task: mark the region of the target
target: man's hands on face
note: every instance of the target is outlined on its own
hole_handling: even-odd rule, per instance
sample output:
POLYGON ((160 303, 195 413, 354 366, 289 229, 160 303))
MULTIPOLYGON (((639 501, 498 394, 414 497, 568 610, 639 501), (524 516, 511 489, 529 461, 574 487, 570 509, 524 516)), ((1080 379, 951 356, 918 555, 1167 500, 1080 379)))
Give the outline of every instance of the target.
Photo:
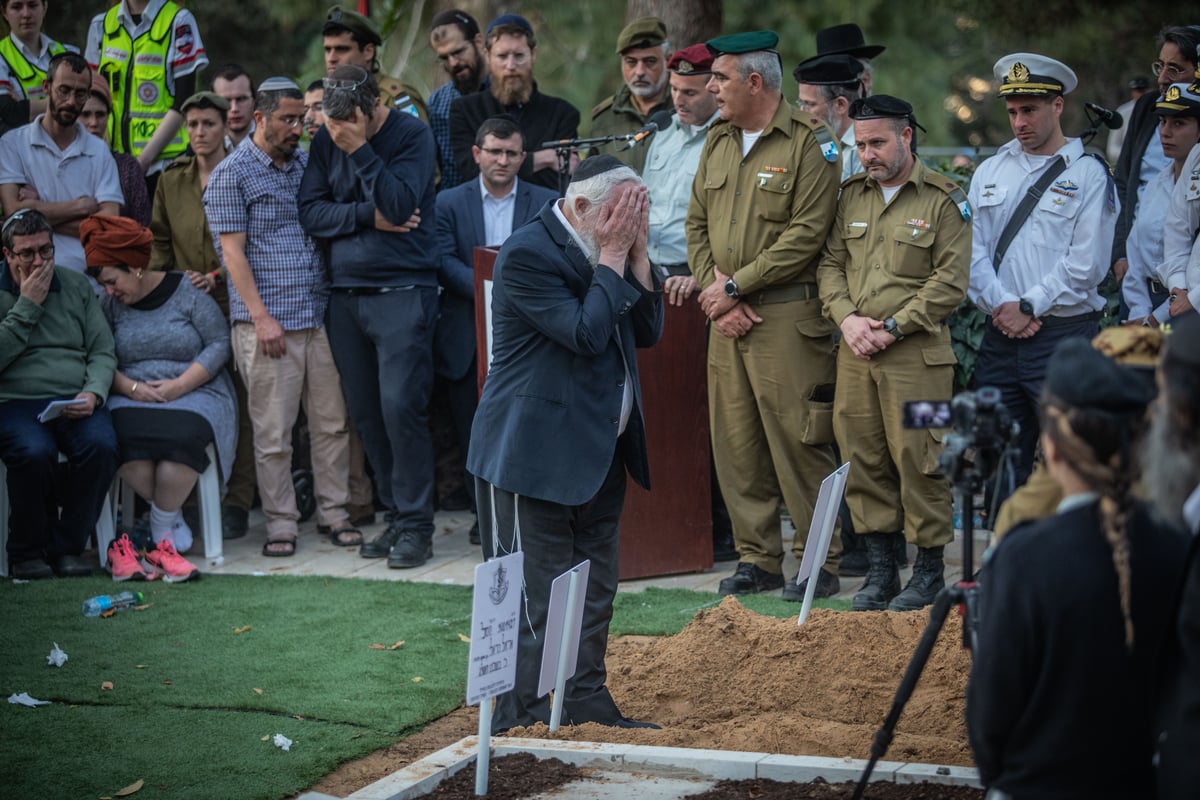
POLYGON ((881 351, 897 341, 893 335, 883 330, 883 321, 850 313, 842 322, 840 326, 843 336, 843 340, 855 356, 868 361, 872 355, 881 351))
POLYGON ((1041 329, 1041 322, 1037 318, 1021 313, 1018 301, 1011 301, 1000 304, 993 312, 993 323, 1000 331, 1010 338, 1022 339, 1031 337, 1041 329))
POLYGON ((367 126, 370 118, 358 108, 354 108, 352 117, 345 120, 338 120, 325 116, 325 125, 335 146, 347 154, 351 154, 367 143, 367 126))
POLYGON ((647 192, 646 187, 628 183, 617 188, 599 211, 599 218, 595 230, 595 241, 600 250, 600 263, 620 275, 624 274, 625 262, 633 251, 639 237, 643 237, 643 251, 645 232, 641 230, 647 211, 647 192))
POLYGON ((698 290, 698 284, 693 276, 669 276, 664 283, 664 291, 668 304, 681 307, 690 296, 698 290))
POLYGON ((21 275, 20 295, 40 306, 46 298, 53 276, 54 263, 53 259, 43 259, 41 263, 35 266, 26 267, 17 267, 21 275))

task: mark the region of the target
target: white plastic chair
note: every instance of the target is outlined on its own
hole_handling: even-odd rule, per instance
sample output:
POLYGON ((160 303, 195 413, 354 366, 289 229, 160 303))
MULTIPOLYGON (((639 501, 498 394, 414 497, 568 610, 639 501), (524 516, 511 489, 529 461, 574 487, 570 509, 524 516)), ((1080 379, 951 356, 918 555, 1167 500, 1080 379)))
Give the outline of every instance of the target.
MULTIPOLYGON (((214 445, 210 443, 205 450, 210 464, 198 477, 197 488, 205 558, 210 561, 221 558, 223 554, 223 538, 221 508, 221 485, 217 454, 214 445)), ((120 484, 120 501, 123 520, 127 527, 135 516, 135 506, 136 494, 130 485, 118 477, 116 483, 120 484)), ((107 538, 100 542, 101 533, 98 525, 97 533, 101 564, 106 567, 108 546, 115 536, 115 524, 109 524, 107 531, 107 538)), ((111 510, 109 520, 113 519, 111 510)))

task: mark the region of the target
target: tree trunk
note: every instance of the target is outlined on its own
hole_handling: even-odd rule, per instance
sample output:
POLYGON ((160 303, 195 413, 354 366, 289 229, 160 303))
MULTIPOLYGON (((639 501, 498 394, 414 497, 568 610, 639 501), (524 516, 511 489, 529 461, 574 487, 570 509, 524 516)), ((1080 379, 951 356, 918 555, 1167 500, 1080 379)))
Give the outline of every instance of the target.
POLYGON ((672 51, 684 48, 693 43, 703 42, 720 34, 723 18, 723 0, 627 0, 626 21, 642 16, 657 16, 665 22, 672 51))

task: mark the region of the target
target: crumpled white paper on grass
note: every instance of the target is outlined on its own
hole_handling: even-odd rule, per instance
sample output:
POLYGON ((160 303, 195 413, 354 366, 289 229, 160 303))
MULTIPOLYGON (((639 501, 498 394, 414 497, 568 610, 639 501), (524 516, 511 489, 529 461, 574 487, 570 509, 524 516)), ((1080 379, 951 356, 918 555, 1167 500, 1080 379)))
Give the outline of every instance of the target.
POLYGON ((47 664, 61 668, 68 659, 68 655, 60 649, 57 643, 55 642, 52 649, 47 657, 47 664))
POLYGON ((289 751, 293 742, 282 734, 278 733, 274 735, 273 742, 275 746, 285 751, 289 751))
POLYGON ((17 694, 15 693, 9 696, 8 701, 11 704, 18 704, 30 707, 35 707, 50 704, 50 701, 40 700, 33 698, 26 692, 17 694))

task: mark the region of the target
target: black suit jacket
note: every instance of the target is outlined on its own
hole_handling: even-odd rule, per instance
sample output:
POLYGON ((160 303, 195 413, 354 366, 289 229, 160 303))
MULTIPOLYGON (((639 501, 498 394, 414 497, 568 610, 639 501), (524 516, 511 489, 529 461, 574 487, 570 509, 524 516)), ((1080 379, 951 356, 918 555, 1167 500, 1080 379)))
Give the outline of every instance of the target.
POLYGON ((1126 240, 1132 228, 1132 224, 1137 205, 1142 160, 1151 138, 1157 132, 1158 118, 1155 107, 1158 97, 1158 92, 1153 90, 1145 93, 1136 103, 1127 122, 1128 127, 1114 172, 1114 176, 1121 205, 1115 229, 1112 262, 1126 257, 1126 240))
MULTIPOLYGON (((439 376, 452 380, 459 380, 466 376, 473 362, 476 350, 473 248, 486 245, 480 181, 473 179, 437 194, 437 229, 440 258, 438 279, 442 289, 439 301, 439 317, 434 339, 435 370, 439 376)), ((556 192, 518 179, 512 221, 513 232, 533 218, 546 203, 558 197, 556 192)))
POLYGON ((635 347, 649 347, 660 339, 663 325, 663 294, 656 274, 653 289, 645 290, 627 268, 623 278, 605 266, 593 268, 549 203, 534 221, 513 234, 501 249, 495 268, 493 292, 493 361, 473 424, 467 471, 506 491, 565 505, 580 505, 597 495, 619 448, 628 473, 641 485, 649 489, 649 471, 635 347), (624 434, 617 435, 627 365, 634 406, 624 434))

